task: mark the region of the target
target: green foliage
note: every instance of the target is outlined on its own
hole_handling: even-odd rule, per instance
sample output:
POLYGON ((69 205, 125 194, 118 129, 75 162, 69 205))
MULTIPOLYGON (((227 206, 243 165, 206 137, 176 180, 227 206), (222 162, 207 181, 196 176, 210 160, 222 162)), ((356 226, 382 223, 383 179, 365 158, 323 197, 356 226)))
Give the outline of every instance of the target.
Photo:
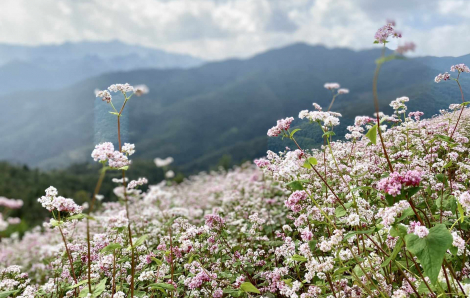
POLYGON ((376 124, 367 132, 366 137, 370 140, 372 144, 376 145, 377 133, 378 125, 376 124))
POLYGON ((250 293, 255 293, 260 294, 260 291, 250 282, 244 282, 240 285, 240 289, 245 292, 250 293))
POLYGON ((436 284, 437 280, 443 261, 445 254, 452 244, 453 238, 451 234, 443 224, 438 224, 429 230, 429 234, 425 238, 420 238, 414 234, 408 234, 405 238, 407 249, 417 257, 424 269, 425 274, 429 277, 432 283, 436 284))

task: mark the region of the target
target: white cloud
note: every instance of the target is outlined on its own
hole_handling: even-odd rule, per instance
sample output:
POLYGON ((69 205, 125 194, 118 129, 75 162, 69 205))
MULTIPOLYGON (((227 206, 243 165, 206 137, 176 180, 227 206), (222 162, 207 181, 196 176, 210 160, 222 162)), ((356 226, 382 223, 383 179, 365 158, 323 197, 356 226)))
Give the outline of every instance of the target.
POLYGON ((229 57, 245 57, 264 50, 298 41, 325 45, 330 47, 339 46, 359 49, 372 47, 373 34, 382 25, 387 17, 396 20, 406 40, 413 40, 417 45, 417 55, 462 55, 468 53, 470 22, 469 12, 470 3, 462 0, 439 1, 435 0, 403 0, 387 1, 365 0, 160 0, 44 0, 39 1, 23 0, 3 0, 0 12, 0 42, 32 45, 70 41, 119 39, 128 42, 178 52, 191 54, 209 59, 221 59, 229 57))

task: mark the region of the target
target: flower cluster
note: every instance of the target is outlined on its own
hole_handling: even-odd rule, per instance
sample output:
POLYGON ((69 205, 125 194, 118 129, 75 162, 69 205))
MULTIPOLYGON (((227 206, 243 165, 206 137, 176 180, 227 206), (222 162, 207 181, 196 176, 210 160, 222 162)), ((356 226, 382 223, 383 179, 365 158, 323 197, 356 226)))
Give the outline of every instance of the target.
POLYGON ((114 149, 113 143, 107 142, 96 145, 94 150, 93 150, 91 155, 94 160, 104 163, 108 162, 109 167, 118 169, 129 165, 130 161, 127 157, 123 152, 124 152, 130 155, 135 152, 134 145, 128 144, 126 142, 125 149, 126 151, 121 152, 114 149))
POLYGON ((38 202, 41 203, 43 207, 50 211, 66 212, 72 215, 77 214, 82 212, 83 208, 75 203, 73 199, 65 198, 61 196, 58 196, 58 190, 52 186, 51 186, 45 190, 46 195, 38 199, 38 202))
POLYGON ((9 199, 5 197, 0 197, 0 206, 2 206, 9 209, 18 209, 22 207, 23 205, 23 201, 18 199, 18 200, 13 199, 9 199))
POLYGON ((388 38, 391 36, 396 38, 400 38, 402 37, 401 33, 397 32, 394 28, 395 24, 393 21, 389 21, 387 24, 380 28, 378 30, 375 34, 375 41, 378 43, 382 43, 382 44, 386 43, 388 38))
POLYGON ((413 186, 415 187, 419 185, 421 180, 422 172, 418 170, 410 170, 404 173, 395 172, 391 173, 389 177, 380 180, 377 184, 377 189, 385 192, 390 195, 394 196, 394 197, 400 194, 403 186, 413 186))
POLYGON ((281 133, 286 132, 290 127, 290 126, 294 119, 293 117, 287 117, 289 118, 282 119, 277 121, 277 125, 268 130, 267 135, 271 137, 276 137, 280 135, 281 133))

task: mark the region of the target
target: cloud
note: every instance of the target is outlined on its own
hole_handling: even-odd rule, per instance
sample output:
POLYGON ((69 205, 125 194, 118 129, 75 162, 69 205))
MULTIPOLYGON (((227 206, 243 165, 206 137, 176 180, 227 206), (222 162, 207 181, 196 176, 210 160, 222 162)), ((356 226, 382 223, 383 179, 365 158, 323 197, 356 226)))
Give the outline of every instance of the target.
MULTIPOLYGON (((299 41, 334 47, 338 46, 356 49, 371 48, 374 32, 389 18, 395 19, 406 40, 413 40, 418 46, 416 55, 462 55, 468 53, 470 22, 470 2, 461 0, 401 0, 387 1, 365 0, 160 0, 43 0, 39 1, 21 0, 3 0, 0 12, 0 42, 33 45, 88 40, 111 40, 115 39, 171 51, 190 54, 208 59, 223 59, 229 57, 246 57, 261 51, 299 41)), ((403 41, 395 41, 393 46, 403 41)))

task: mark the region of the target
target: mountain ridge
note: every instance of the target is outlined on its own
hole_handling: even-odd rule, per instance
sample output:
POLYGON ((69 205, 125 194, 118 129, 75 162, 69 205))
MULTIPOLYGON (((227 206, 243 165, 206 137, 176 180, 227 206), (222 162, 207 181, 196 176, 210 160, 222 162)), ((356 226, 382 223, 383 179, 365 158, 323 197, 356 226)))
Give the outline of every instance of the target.
MULTIPOLYGON (((149 69, 113 72, 89 78, 63 89, 36 93, 18 93, 12 98, 0 97, 0 104, 6 107, 0 114, 8 122, 0 131, 0 138, 6 141, 0 147, 0 158, 46 168, 62 167, 72 163, 90 161, 89 155, 96 142, 115 140, 115 118, 107 112, 111 108, 92 95, 95 88, 103 89, 114 83, 147 84, 151 90, 149 94, 139 98, 133 98, 126 109, 123 119, 128 119, 123 132, 123 141, 136 143, 136 158, 150 159, 156 157, 174 156, 176 165, 189 172, 205 169, 214 164, 225 155, 231 155, 234 163, 258 157, 270 149, 278 150, 284 148, 277 139, 267 139, 266 132, 278 119, 297 115, 300 110, 310 109, 313 101, 326 107, 331 99, 331 93, 322 87, 325 82, 336 81, 352 92, 338 98, 332 109, 343 114, 337 133, 338 137, 343 134, 346 126, 351 124, 356 115, 371 115, 374 111, 371 91, 375 61, 380 55, 380 49, 357 51, 346 49, 331 49, 299 43, 292 45, 262 53, 247 59, 234 59, 207 63, 198 67, 186 69, 149 69), (21 101, 22 106, 13 103, 21 101)), ((410 110, 422 110, 428 118, 451 103, 459 102, 459 91, 445 83, 436 85, 433 81, 439 58, 427 57, 426 59, 414 58, 387 63, 382 70, 378 85, 381 109, 390 113, 389 101, 401 96, 409 96, 411 100, 409 104, 410 110)), ((312 147, 318 144, 321 134, 315 127, 296 133, 306 147, 312 147)), ((451 63, 442 72, 453 64, 470 59, 470 54, 463 57, 445 59, 444 63, 451 63)), ((293 124, 306 129, 306 124, 296 119, 293 124)), ((112 98, 117 102, 121 99, 116 96, 112 98)), ((464 85, 465 92, 470 89, 464 85)))

